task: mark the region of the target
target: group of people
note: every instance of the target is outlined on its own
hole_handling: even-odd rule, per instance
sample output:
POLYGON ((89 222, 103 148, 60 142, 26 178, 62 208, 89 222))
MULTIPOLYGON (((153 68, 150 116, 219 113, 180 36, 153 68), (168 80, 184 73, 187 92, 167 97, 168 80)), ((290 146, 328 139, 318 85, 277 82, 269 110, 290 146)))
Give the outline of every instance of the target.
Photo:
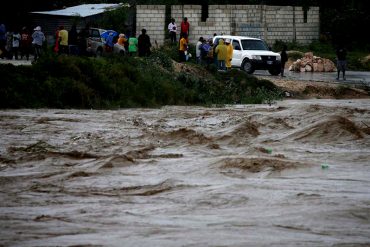
POLYGON ((76 25, 72 25, 71 29, 72 30, 68 31, 63 27, 65 26, 59 26, 55 33, 55 43, 53 49, 54 52, 58 54, 69 54, 78 55, 80 50, 79 47, 81 47, 81 41, 79 41, 80 37, 77 31, 76 25))
MULTIPOLYGON (((25 58, 29 61, 30 57, 30 53, 34 55, 34 62, 42 55, 44 45, 46 45, 46 38, 40 26, 35 27, 31 33, 26 26, 22 28, 21 32, 11 30, 7 30, 4 24, 0 24, 0 58, 5 59, 11 59, 15 58, 16 60, 25 58)), ((52 48, 53 52, 60 54, 83 55, 87 55, 87 44, 86 39, 90 36, 89 27, 88 25, 78 33, 77 30, 76 25, 72 25, 71 29, 67 31, 64 26, 59 26, 55 33, 55 41, 52 48)), ((109 53, 113 51, 114 43, 124 47, 127 54, 134 56, 138 54, 140 56, 149 56, 151 52, 151 46, 152 46, 149 35, 146 34, 146 29, 142 29, 138 38, 133 35, 129 37, 122 33, 118 37, 108 36, 105 41, 105 52, 109 53)))
MULTIPOLYGON (((196 45, 196 60, 198 64, 206 64, 208 65, 212 63, 216 65, 218 69, 222 71, 231 69, 231 63, 233 56, 233 52, 234 50, 230 39, 222 39, 215 40, 214 44, 212 38, 207 40, 202 37, 200 37, 196 45)), ((213 35, 216 36, 216 34, 213 35)))
POLYGON ((125 47, 125 50, 128 55, 133 56, 139 55, 140 56, 149 56, 151 53, 151 49, 152 45, 150 40, 150 36, 147 34, 147 30, 146 29, 142 29, 140 34, 137 39, 135 35, 136 34, 134 34, 128 38, 125 34, 121 33, 117 41, 117 44, 122 46, 125 47))
MULTIPOLYGON (((207 39, 200 37, 195 47, 196 51, 196 63, 206 65, 214 64, 218 69, 223 71, 231 69, 231 63, 233 56, 233 52, 234 50, 230 39, 222 39, 215 40, 214 44, 212 38, 207 39)), ((188 36, 185 32, 181 38, 179 44, 179 57, 181 62, 184 62, 188 60, 188 36)), ((213 35, 216 36, 216 34, 213 35)))
MULTIPOLYGON (((171 22, 168 24, 168 28, 170 39, 172 43, 177 43, 177 26, 174 18, 171 18, 171 22)), ((184 17, 181 23, 180 28, 180 41, 182 37, 186 36, 186 38, 185 38, 188 42, 188 38, 190 31, 190 25, 188 21, 187 17, 184 17)))
POLYGON ((36 60, 39 57, 42 51, 42 46, 45 39, 45 35, 41 31, 41 27, 34 28, 33 33, 30 32, 27 27, 23 27, 21 31, 15 30, 10 30, 12 29, 7 30, 5 24, 0 24, 0 58, 5 59, 13 59, 13 56, 16 60, 26 58, 28 61, 32 52, 32 47, 34 50, 34 55, 36 60))

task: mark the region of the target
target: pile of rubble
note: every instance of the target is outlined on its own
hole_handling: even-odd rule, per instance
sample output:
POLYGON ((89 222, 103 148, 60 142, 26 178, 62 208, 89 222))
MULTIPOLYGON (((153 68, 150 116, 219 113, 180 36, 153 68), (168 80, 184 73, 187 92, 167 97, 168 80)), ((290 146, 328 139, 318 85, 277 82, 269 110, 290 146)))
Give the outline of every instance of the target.
POLYGON ((313 52, 306 52, 303 58, 299 59, 292 64, 289 68, 290 71, 305 72, 331 72, 336 71, 336 67, 334 63, 331 60, 319 57, 313 56, 313 52))

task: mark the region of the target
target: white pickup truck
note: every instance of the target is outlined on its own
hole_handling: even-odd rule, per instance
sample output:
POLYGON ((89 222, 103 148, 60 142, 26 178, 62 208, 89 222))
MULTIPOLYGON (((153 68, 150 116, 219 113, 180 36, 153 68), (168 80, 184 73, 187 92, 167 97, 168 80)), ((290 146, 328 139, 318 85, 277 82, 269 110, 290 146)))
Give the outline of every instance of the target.
POLYGON ((215 36, 213 39, 213 44, 218 44, 218 40, 222 38, 225 42, 226 39, 230 39, 234 49, 231 64, 233 67, 237 67, 242 69, 251 75, 255 70, 268 70, 270 74, 275 75, 279 75, 281 68, 281 58, 279 53, 272 52, 266 43, 261 39, 242 36, 230 36, 224 35, 222 36, 215 36))
MULTIPOLYGON (((101 37, 101 34, 106 31, 105 29, 95 28, 90 28, 89 31, 89 36, 86 40, 87 44, 87 52, 92 55, 98 57, 102 56, 105 52, 105 39, 101 37)), ((125 48, 115 42, 113 50, 113 53, 122 54, 122 56, 125 52, 125 48)))

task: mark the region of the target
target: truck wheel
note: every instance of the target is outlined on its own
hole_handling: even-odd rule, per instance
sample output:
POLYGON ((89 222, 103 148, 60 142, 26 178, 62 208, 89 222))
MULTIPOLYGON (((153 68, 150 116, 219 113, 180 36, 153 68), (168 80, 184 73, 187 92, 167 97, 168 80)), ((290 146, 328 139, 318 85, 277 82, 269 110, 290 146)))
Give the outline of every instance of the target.
POLYGON ((96 52, 96 57, 102 57, 103 53, 103 52, 102 48, 98 48, 96 52))
POLYGON ((270 74, 275 76, 280 74, 280 67, 274 67, 276 68, 272 68, 268 70, 270 74))
POLYGON ((249 60, 245 60, 242 65, 242 69, 247 73, 249 74, 253 74, 254 70, 252 63, 249 60))

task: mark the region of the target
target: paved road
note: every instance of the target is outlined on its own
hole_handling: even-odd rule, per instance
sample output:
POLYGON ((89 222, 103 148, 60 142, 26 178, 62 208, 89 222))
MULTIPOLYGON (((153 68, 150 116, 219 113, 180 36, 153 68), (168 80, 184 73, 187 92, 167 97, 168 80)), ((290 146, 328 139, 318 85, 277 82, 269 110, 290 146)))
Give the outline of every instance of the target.
MULTIPOLYGON (((286 79, 298 80, 305 81, 314 81, 333 82, 340 83, 355 84, 364 85, 362 84, 370 85, 370 72, 354 71, 346 71, 346 82, 342 78, 338 81, 336 80, 337 72, 293 72, 286 69, 285 71, 286 79)), ((31 65, 31 61, 21 60, 12 60, 0 59, 0 63, 11 63, 15 65, 31 65)), ((279 78, 277 76, 272 76, 266 71, 258 70, 254 72, 254 76, 273 77, 279 78)))
MULTIPOLYGON (((370 85, 370 72, 356 71, 346 71, 346 81, 343 81, 342 76, 339 81, 336 80, 337 72, 296 72, 285 70, 286 79, 300 80, 305 81, 313 81, 334 82, 354 84, 362 84, 364 83, 370 85)), ((277 76, 272 76, 266 71, 259 70, 254 72, 254 76, 258 76, 279 77, 277 76)))

